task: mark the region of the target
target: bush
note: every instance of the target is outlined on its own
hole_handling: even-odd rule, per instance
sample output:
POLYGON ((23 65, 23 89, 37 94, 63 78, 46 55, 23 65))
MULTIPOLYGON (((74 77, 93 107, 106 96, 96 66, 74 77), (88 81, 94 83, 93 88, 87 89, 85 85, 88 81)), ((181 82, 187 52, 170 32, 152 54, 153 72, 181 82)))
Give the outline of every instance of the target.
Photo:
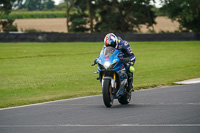
POLYGON ((6 20, 2 20, 0 21, 0 25, 2 25, 2 28, 4 32, 14 31, 18 31, 17 25, 15 25, 17 24, 13 25, 14 19, 9 18, 6 20))
POLYGON ((70 31, 75 32, 84 32, 89 30, 90 29, 86 28, 86 22, 87 24, 86 15, 84 14, 73 14, 71 17, 72 24, 70 28, 70 31))
POLYGON ((27 33, 32 33, 39 32, 43 32, 45 31, 34 29, 24 29, 23 31, 23 29, 20 31, 27 33))
POLYGON ((10 18, 15 19, 21 19, 36 18, 65 18, 66 16, 66 12, 64 11, 14 11, 12 12, 8 15, 1 15, 1 18, 0 19, 6 19, 10 18))

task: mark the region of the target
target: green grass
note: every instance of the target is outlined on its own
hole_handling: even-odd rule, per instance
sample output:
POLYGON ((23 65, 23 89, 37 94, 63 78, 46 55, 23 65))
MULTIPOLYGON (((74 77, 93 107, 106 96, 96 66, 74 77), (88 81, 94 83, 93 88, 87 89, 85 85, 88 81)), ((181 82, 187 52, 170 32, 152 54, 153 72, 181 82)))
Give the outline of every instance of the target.
MULTIPOLYGON (((98 56, 103 45, 103 43, 0 43, 0 108, 21 105, 47 101, 91 95, 101 94, 101 87, 99 83, 96 79, 97 75, 92 73, 97 70, 97 66, 91 67, 94 59, 98 56)), ((179 81, 187 79, 200 77, 200 41, 189 41, 187 42, 130 42, 131 46, 136 56, 136 61, 135 65, 136 71, 134 74, 134 85, 135 89, 147 88, 162 85, 170 85, 177 81, 179 81)))

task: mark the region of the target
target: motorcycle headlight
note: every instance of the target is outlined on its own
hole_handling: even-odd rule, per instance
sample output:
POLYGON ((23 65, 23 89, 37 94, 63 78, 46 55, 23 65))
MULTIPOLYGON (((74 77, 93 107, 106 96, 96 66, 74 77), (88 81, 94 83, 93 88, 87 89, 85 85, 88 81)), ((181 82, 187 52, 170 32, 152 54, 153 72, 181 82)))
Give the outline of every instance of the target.
POLYGON ((107 70, 110 66, 110 62, 105 62, 104 65, 104 66, 107 70))

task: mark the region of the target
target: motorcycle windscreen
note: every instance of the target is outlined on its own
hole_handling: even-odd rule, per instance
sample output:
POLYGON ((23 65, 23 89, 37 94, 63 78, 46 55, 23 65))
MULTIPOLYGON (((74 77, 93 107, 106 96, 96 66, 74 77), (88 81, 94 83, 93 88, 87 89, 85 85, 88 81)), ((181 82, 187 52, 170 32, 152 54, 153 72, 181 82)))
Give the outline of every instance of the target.
POLYGON ((106 47, 104 51, 104 55, 105 57, 109 57, 115 52, 115 48, 111 47, 106 47))

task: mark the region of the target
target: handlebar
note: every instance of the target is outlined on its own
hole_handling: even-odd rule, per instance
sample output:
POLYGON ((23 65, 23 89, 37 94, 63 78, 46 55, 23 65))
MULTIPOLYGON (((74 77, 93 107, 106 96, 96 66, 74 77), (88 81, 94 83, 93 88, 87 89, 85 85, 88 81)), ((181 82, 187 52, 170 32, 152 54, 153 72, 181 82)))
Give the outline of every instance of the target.
POLYGON ((97 64, 95 63, 90 66, 95 66, 97 64))
POLYGON ((124 63, 129 63, 130 61, 130 59, 128 58, 120 58, 120 61, 124 63))

